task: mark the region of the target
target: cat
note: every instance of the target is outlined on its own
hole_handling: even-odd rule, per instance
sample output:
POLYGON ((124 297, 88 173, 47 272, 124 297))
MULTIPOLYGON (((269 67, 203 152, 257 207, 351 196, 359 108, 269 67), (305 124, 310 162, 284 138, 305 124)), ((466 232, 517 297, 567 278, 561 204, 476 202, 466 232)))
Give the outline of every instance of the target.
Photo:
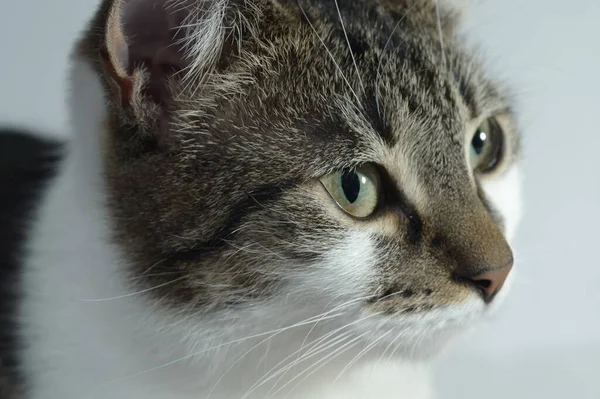
POLYGON ((115 399, 388 398, 421 399, 433 396, 427 365, 429 359, 500 306, 514 277, 511 241, 520 216, 520 136, 509 90, 488 76, 483 65, 460 34, 460 11, 449 3, 426 0, 103 0, 72 55, 70 104, 73 134, 32 218, 15 291, 13 352, 19 399, 115 399))

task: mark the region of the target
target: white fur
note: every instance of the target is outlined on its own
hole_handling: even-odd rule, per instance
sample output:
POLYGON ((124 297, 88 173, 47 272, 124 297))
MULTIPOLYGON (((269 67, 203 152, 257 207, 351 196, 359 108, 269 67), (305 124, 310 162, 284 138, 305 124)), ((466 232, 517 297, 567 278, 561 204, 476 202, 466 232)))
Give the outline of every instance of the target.
POLYGON ((231 27, 225 27, 225 16, 228 4, 228 0, 217 0, 208 1, 202 0, 189 5, 185 1, 177 0, 169 0, 169 7, 173 9, 185 8, 189 8, 188 17, 183 23, 183 28, 186 32, 185 36, 186 40, 182 44, 186 53, 185 56, 193 61, 186 74, 191 78, 198 78, 214 62, 220 53, 226 29, 231 27))
MULTIPOLYGON (((144 293, 130 293, 119 248, 108 241, 109 229, 104 203, 105 194, 101 171, 102 124, 105 115, 101 88, 94 73, 86 65, 78 63, 74 73, 73 124, 76 134, 70 145, 70 152, 42 207, 30 246, 23 284, 24 302, 21 309, 22 333, 26 344, 22 356, 25 374, 31 383, 30 399, 196 399, 285 398, 346 399, 385 398, 424 399, 430 396, 427 371, 419 362, 408 360, 437 345, 482 315, 485 307, 475 295, 463 305, 418 317, 414 316, 396 320, 362 313, 357 293, 363 292, 377 254, 368 233, 348 233, 346 244, 338 248, 313 271, 293 276, 286 295, 233 312, 204 317, 188 314, 173 315, 147 302, 144 293)), ((501 212, 510 217, 519 207, 512 202, 515 181, 510 173, 505 181, 488 184, 487 188, 501 212)))
POLYGON ((522 207, 521 198, 522 198, 521 191, 522 179, 519 166, 513 166, 499 176, 483 180, 482 187, 491 200, 493 205, 505 218, 506 237, 509 241, 513 241, 517 226, 521 218, 521 211, 522 207))

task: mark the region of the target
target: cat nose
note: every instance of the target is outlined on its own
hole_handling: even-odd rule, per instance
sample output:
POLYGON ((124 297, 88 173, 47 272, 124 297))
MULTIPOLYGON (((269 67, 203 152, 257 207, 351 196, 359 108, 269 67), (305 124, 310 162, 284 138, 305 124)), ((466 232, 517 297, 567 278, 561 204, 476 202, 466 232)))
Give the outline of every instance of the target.
POLYGON ((457 274, 458 280, 467 284, 475 288, 481 295, 486 304, 491 303, 496 295, 502 288, 513 266, 512 258, 507 264, 501 267, 490 269, 480 273, 465 273, 465 270, 457 274))

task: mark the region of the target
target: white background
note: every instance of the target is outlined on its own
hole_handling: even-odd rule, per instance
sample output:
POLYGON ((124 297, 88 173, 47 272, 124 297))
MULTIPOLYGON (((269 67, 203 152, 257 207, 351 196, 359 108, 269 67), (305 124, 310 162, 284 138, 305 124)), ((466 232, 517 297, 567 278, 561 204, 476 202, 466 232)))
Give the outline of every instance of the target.
MULTIPOLYGON (((439 365, 438 386, 442 399, 557 398, 600 399, 600 233, 600 170, 598 153, 600 144, 600 2, 595 0, 480 0, 468 15, 467 31, 471 40, 480 43, 494 71, 513 85, 518 97, 525 137, 526 211, 516 244, 516 254, 519 276, 505 306, 495 320, 443 358, 439 365)), ((71 43, 99 0, 0 0, 0 121, 42 128, 49 133, 62 133, 65 122, 65 76, 71 43)))

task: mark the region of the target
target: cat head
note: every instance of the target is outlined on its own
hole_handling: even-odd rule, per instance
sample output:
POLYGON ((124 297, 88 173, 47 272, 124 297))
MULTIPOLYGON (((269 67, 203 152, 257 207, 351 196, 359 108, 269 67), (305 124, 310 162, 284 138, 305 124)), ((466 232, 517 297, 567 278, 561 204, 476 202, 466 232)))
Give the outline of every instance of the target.
POLYGON ((469 325, 499 303, 514 260, 506 237, 512 233, 518 217, 518 134, 508 96, 484 71, 482 65, 457 35, 455 10, 431 0, 299 0, 105 0, 78 48, 78 56, 93 66, 104 85, 108 109, 103 150, 109 210, 116 240, 127 255, 127 270, 132 286, 148 290, 145 299, 173 314, 194 315, 194 324, 210 318, 228 320, 258 331, 275 321, 284 325, 320 315, 339 315, 327 321, 333 326, 343 325, 367 339, 402 336, 406 347, 469 325))

